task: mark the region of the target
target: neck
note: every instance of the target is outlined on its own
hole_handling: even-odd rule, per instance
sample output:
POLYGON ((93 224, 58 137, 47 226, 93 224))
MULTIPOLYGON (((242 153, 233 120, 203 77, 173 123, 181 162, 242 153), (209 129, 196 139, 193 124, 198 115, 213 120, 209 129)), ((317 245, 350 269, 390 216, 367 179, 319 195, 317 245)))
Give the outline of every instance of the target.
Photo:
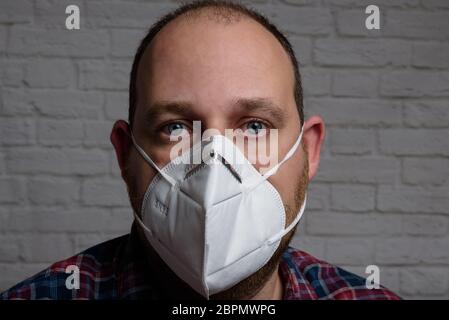
POLYGON ((282 300, 283 296, 283 287, 282 280, 279 274, 278 267, 277 267, 269 279, 265 284, 250 300, 282 300))

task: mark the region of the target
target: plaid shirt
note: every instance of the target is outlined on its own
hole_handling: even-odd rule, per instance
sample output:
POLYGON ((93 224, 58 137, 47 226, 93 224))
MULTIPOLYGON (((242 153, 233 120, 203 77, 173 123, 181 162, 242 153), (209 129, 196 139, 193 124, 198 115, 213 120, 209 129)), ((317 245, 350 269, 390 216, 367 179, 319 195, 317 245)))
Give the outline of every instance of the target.
MULTIPOLYGON (((134 229, 129 234, 101 243, 65 260, 55 263, 46 269, 0 294, 0 299, 159 299, 192 297, 192 290, 188 288, 173 288, 170 284, 170 273, 164 272, 169 275, 163 278, 160 276, 161 266, 152 266, 144 255, 142 246, 134 229), (80 289, 67 289, 66 280, 70 274, 65 272, 68 265, 75 265, 79 268, 80 289)), ((365 285, 365 279, 328 263, 321 261, 302 251, 290 247, 283 254, 280 264, 280 273, 284 287, 284 299, 288 300, 301 299, 382 299, 395 300, 401 298, 383 287, 379 289, 367 289, 365 285)))

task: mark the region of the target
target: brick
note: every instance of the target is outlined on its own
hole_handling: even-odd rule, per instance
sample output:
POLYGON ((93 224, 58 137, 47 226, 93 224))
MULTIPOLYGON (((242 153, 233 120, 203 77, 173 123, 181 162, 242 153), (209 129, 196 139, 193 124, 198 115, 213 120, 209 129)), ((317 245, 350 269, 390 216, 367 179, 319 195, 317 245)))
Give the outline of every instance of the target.
POLYGON ((421 213, 437 213, 448 214, 447 210, 449 203, 449 199, 447 196, 449 193, 449 188, 431 188, 425 189, 417 187, 409 187, 403 186, 399 187, 383 186, 378 189, 377 207, 379 211, 388 212, 421 213))
POLYGON ((28 210, 20 209, 12 210, 8 222, 8 230, 17 233, 38 232, 42 234, 48 233, 87 232, 91 232, 102 233, 111 221, 108 217, 107 211, 103 209, 91 208, 80 208, 64 210, 57 208, 35 208, 28 210))
POLYGON ((82 141, 84 136, 83 129, 83 123, 78 120, 40 120, 38 126, 38 138, 40 143, 47 146, 71 146, 80 145, 82 141))
POLYGON ((448 289, 448 273, 447 268, 435 267, 410 267, 401 269, 400 274, 400 283, 401 293, 404 293, 408 295, 441 295, 446 293, 448 289))
POLYGON ((79 149, 71 149, 66 151, 66 154, 69 160, 70 164, 70 173, 80 175, 90 175, 107 174, 109 166, 108 159, 108 155, 105 151, 92 149, 87 150, 79 149))
POLYGON ((415 11, 409 10, 405 11, 401 10, 391 10, 386 13, 385 23, 383 29, 383 34, 387 36, 415 39, 445 39, 449 38, 449 21, 447 13, 443 11, 437 11, 433 12, 425 11, 415 11))
POLYGON ((113 206, 130 206, 125 183, 120 179, 114 179, 94 178, 91 179, 86 179, 83 184, 82 191, 82 203, 87 205, 112 207, 113 206))
POLYGON ((130 204, 128 207, 119 208, 117 209, 113 209, 111 213, 107 217, 104 226, 103 230, 108 233, 112 232, 116 232, 121 234, 128 233, 132 224, 134 217, 132 212, 133 210, 130 204))
POLYGON ((334 96, 357 97, 372 97, 377 95, 378 80, 378 76, 377 72, 373 71, 361 70, 343 70, 333 72, 332 92, 334 96))
POLYGON ((21 251, 21 255, 26 262, 46 262, 50 263, 67 258, 73 254, 73 243, 67 234, 30 234, 20 238, 21 251))
POLYGON ((421 5, 425 8, 433 9, 438 8, 449 8, 449 4, 447 1, 443 0, 426 0, 421 2, 421 5))
POLYGON ((126 3, 114 1, 98 1, 94 2, 87 2, 87 18, 86 25, 93 27, 97 26, 106 27, 146 28, 149 27, 158 18, 177 6, 175 3, 166 2, 158 3, 151 3, 151 6, 147 3, 127 2, 126 3))
POLYGON ((68 0, 40 0, 35 3, 34 25, 38 26, 41 30, 42 29, 53 31, 57 29, 66 31, 66 35, 75 33, 87 29, 86 19, 87 15, 86 8, 83 2, 80 1, 76 2, 68 0), (79 7, 80 11, 80 30, 67 30, 65 24, 65 20, 68 15, 65 12, 66 7, 71 4, 75 4, 79 7))
POLYGON ((422 67, 437 68, 449 68, 449 62, 447 57, 449 56, 449 43, 429 42, 424 42, 422 43, 415 43, 413 47, 413 55, 412 62, 414 66, 422 67))
POLYGON ((29 0, 14 0, 12 1, 2 1, 0 7, 0 23, 24 23, 31 22, 33 18, 33 2, 29 0))
POLYGON ((3 114, 13 116, 31 115, 37 112, 41 115, 51 118, 60 118, 95 119, 99 117, 102 112, 103 102, 103 94, 95 92, 83 92, 68 90, 26 90, 2 88, 3 110, 3 114))
POLYGON ((371 215, 341 213, 335 212, 330 213, 319 212, 315 213, 308 213, 306 228, 308 234, 319 235, 337 236, 340 235, 362 235, 367 236, 376 234, 375 217, 371 215))
POLYGON ((334 210, 349 212, 353 211, 356 212, 362 212, 373 211, 375 206, 375 189, 373 186, 355 185, 348 186, 342 185, 337 186, 332 186, 331 191, 331 208, 334 210))
POLYGON ((406 101, 404 104, 404 123, 409 126, 414 127, 439 128, 444 128, 448 127, 449 119, 449 109, 446 101, 442 101, 422 100, 417 101, 406 101))
POLYGON ((22 120, 18 119, 0 119, 0 138, 3 145, 15 146, 28 145, 33 144, 35 140, 35 125, 34 120, 30 119, 26 119, 22 120))
POLYGON ((371 129, 364 129, 332 128, 327 129, 327 138, 330 142, 330 147, 332 152, 336 154, 355 154, 364 155, 371 154, 375 147, 375 132, 371 129))
POLYGON ((129 102, 128 101, 128 93, 122 92, 107 92, 105 96, 105 115, 108 120, 128 119, 129 102))
POLYGON ((121 171, 119 167, 118 162, 116 155, 115 150, 109 150, 109 156, 110 172, 111 176, 115 178, 120 178, 121 176, 121 171))
POLYGON ((0 234, 6 233, 7 229, 7 222, 9 218, 10 214, 10 206, 1 206, 0 209, 0 234))
POLYGON ((133 58, 141 41, 147 33, 143 30, 123 29, 112 29, 111 32, 111 55, 115 57, 120 57, 133 58))
POLYGON ((293 5, 308 5, 313 4, 313 0, 284 0, 285 3, 293 5))
POLYGON ((54 29, 43 32, 39 29, 27 27, 14 27, 11 29, 10 40, 8 47, 8 52, 21 55, 39 55, 49 57, 103 57, 109 53, 109 36, 107 31, 85 30, 81 29, 72 32, 65 29, 62 30, 54 29))
POLYGON ((22 179, 11 177, 0 177, 0 203, 20 203, 25 199, 26 189, 24 181, 22 179))
POLYGON ((330 236, 334 237, 351 235, 358 236, 369 236, 392 235, 402 234, 403 224, 401 216, 397 215, 388 215, 352 213, 342 213, 332 211, 334 212, 313 212, 308 214, 306 222, 306 227, 307 233, 320 236, 330 236))
POLYGON ((30 277, 40 271, 49 266, 47 263, 0 263, 0 274, 2 274, 2 277, 0 277, 0 290, 3 291, 11 287, 16 284, 20 281, 22 281, 26 278, 30 277))
POLYGON ((30 87, 35 88, 65 88, 72 84, 74 79, 74 69, 72 65, 68 60, 48 59, 37 59, 29 62, 26 66, 24 82, 30 87))
POLYGON ((2 244, 0 247, 0 263, 7 262, 15 262, 19 260, 20 252, 19 244, 16 242, 14 237, 6 235, 7 236, 1 235, 0 236, 0 240, 2 244))
POLYGON ((320 65, 331 66, 355 66, 368 67, 392 65, 407 65, 411 58, 411 45, 407 42, 400 40, 370 39, 319 39, 315 42, 314 53, 314 61, 320 65))
POLYGON ((359 183, 383 183, 390 184, 395 183, 398 179, 400 165, 397 159, 393 158, 371 157, 349 156, 337 156, 339 157, 327 158, 322 158, 317 176, 315 177, 316 181, 325 182, 336 182, 359 183))
POLYGON ((323 8, 300 7, 288 6, 277 6, 264 4, 262 5, 255 5, 254 7, 262 12, 277 25, 280 29, 294 34, 303 35, 326 35, 331 32, 332 24, 332 18, 329 8, 323 8))
POLYGON ((50 205, 73 204, 77 202, 79 198, 79 184, 76 180, 65 178, 33 178, 28 181, 28 196, 31 203, 36 204, 50 205))
POLYGON ((330 190, 329 186, 325 184, 321 184, 313 182, 313 183, 309 184, 307 192, 307 209, 312 210, 319 210, 327 208, 329 206, 330 198, 330 190))
MULTIPOLYGON (((341 9, 336 12, 336 26, 338 34, 344 36, 360 36, 379 37, 382 35, 381 30, 374 29, 370 30, 366 28, 365 23, 366 19, 368 16, 365 12, 365 10, 358 9, 354 9, 346 10, 341 9)), ((383 9, 380 12, 380 27, 382 28, 384 22, 384 18, 383 9)))
POLYGON ((82 89, 112 89, 125 90, 128 88, 129 74, 131 67, 129 63, 113 61, 106 63, 102 61, 84 61, 79 64, 79 84, 82 89))
POLYGON ((409 235, 416 236, 428 236, 435 237, 433 236, 443 235, 447 233, 448 222, 446 217, 438 216, 413 215, 403 216, 403 224, 404 232, 409 235))
POLYGON ((424 96, 437 97, 449 96, 449 72, 442 72, 422 70, 398 70, 388 72, 382 75, 380 83, 380 92, 382 96, 399 97, 420 97, 424 96))
POLYGON ((336 264, 346 263, 346 265, 368 265, 373 263, 373 249, 374 245, 372 241, 368 239, 352 238, 339 238, 334 240, 326 242, 326 260, 331 263, 336 264))
POLYGON ((382 285, 396 293, 399 293, 400 289, 400 279, 399 281, 400 273, 400 268, 392 267, 388 267, 382 266, 380 269, 380 281, 381 285, 382 285))
POLYGON ((449 159, 445 158, 423 158, 405 158, 403 162, 402 180, 406 183, 411 184, 421 185, 426 184, 441 185, 449 181, 449 159))
POLYGON ((0 52, 5 52, 6 50, 7 33, 7 29, 5 27, 1 27, 0 25, 0 52))
POLYGON ((425 244, 422 256, 424 257, 424 261, 429 264, 448 264, 449 258, 449 253, 447 249, 449 245, 449 239, 447 236, 443 238, 431 239, 422 240, 425 244))
POLYGON ((18 87, 22 86, 25 78, 25 63, 22 61, 9 58, 9 59, 1 63, 1 70, 0 70, 2 77, 0 80, 4 86, 14 87, 18 87))
POLYGON ((32 104, 41 115, 52 118, 65 118, 88 119, 98 119, 102 113, 102 109, 104 101, 103 93, 97 92, 89 92, 66 90, 35 90, 29 93, 32 104))
POLYGON ((305 101, 306 110, 311 113, 316 113, 322 116, 327 124, 334 125, 363 126, 389 126, 400 125, 402 121, 401 110, 401 105, 399 102, 373 99, 356 99, 342 98, 338 99, 332 98, 310 98, 305 101))
POLYGON ((19 174, 37 174, 68 175, 79 175, 83 176, 104 174, 108 172, 109 168, 108 155, 106 151, 93 149, 86 150, 80 149, 65 149, 41 148, 21 148, 12 150, 6 156, 6 164, 9 172, 19 174))
POLYGON ((24 90, 20 89, 4 88, 0 88, 1 95, 3 107, 2 112, 3 115, 14 116, 26 116, 34 114, 34 107, 31 99, 29 95, 24 90))
POLYGON ((300 70, 302 80, 303 92, 305 97, 316 96, 329 95, 331 91, 331 73, 329 70, 309 67, 305 67, 300 70))
POLYGON ((74 238, 74 242, 75 252, 80 252, 85 250, 104 241, 106 241, 105 237, 97 233, 93 233, 95 234, 87 234, 75 235, 74 238))
POLYGON ((382 153, 390 155, 449 155, 449 141, 447 137, 449 133, 449 129, 388 129, 380 130, 380 142, 379 146, 382 153))
MULTIPOLYGON (((415 7, 419 5, 419 0, 399 0, 395 1, 383 0, 376 0, 375 4, 379 6, 382 11, 382 7, 405 7, 403 8, 411 7, 415 7)), ((372 1, 368 0, 326 0, 324 3, 329 4, 336 6, 349 6, 351 7, 356 6, 365 7, 373 3, 372 1)))
POLYGON ((40 148, 35 147, 31 148, 15 148, 9 151, 6 157, 6 165, 8 172, 16 174, 33 174, 37 173, 52 174, 70 174, 70 166, 67 154, 59 149, 39 147, 40 148))
POLYGON ((394 238, 380 238, 376 240, 375 257, 375 263, 387 265, 402 264, 413 264, 423 262, 424 258, 422 254, 425 243, 420 239, 394 238))
POLYGON ((319 237, 301 234, 297 233, 292 239, 290 245, 293 247, 311 254, 319 259, 325 259, 325 249, 326 243, 328 239, 324 237, 319 237))
POLYGON ((86 121, 84 124, 85 135, 84 144, 88 146, 105 147, 111 148, 110 135, 113 125, 110 121, 86 121))
POLYGON ((304 37, 300 37, 291 35, 289 38, 295 52, 296 57, 300 65, 301 66, 310 65, 312 62, 312 43, 311 39, 304 37))
POLYGON ((382 215, 378 214, 376 216, 376 220, 377 224, 376 226, 378 230, 377 235, 397 236, 403 233, 403 220, 401 214, 390 214, 382 213, 382 215))
POLYGON ((1 152, 0 155, 0 174, 4 174, 2 173, 6 172, 6 156, 4 152, 1 152))

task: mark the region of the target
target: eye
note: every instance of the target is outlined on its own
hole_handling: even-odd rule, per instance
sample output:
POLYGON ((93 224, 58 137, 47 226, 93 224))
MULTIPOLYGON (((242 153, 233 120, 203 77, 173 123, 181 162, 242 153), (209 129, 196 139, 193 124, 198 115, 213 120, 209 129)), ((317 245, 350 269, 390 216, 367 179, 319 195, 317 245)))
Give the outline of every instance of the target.
POLYGON ((262 135, 265 131, 267 128, 267 127, 263 122, 255 120, 254 120, 247 122, 245 126, 245 130, 248 135, 257 136, 262 135))
POLYGON ((188 134, 189 134, 189 127, 184 124, 180 122, 174 122, 172 123, 166 124, 166 125, 162 127, 162 131, 167 134, 174 137, 181 136, 188 134))

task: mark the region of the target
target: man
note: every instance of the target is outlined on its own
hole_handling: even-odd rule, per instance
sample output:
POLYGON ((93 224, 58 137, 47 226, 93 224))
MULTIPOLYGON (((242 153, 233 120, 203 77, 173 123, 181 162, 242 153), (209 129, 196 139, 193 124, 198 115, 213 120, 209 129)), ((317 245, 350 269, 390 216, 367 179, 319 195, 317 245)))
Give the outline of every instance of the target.
MULTIPOLYGON (((98 245, 55 265, 1 294, 4 299, 24 298, 81 299, 156 299, 165 298, 212 299, 399 299, 396 295, 384 288, 368 289, 364 279, 288 246, 304 209, 307 185, 317 172, 324 133, 324 122, 317 115, 304 120, 301 85, 297 61, 288 40, 262 16, 239 5, 223 2, 203 1, 184 6, 164 17, 154 25, 142 42, 136 54, 131 74, 129 116, 129 124, 122 120, 116 122, 111 133, 111 139, 136 218, 130 234, 98 245), (245 141, 262 139, 261 132, 277 133, 277 141, 269 147, 280 160, 269 167, 278 169, 262 175, 260 161, 255 161, 254 167, 246 162, 240 167, 230 161, 229 149, 238 154, 240 149, 223 137, 227 129, 242 133, 245 141), (215 134, 195 145, 208 150, 209 160, 203 158, 197 166, 181 165, 173 159, 172 151, 179 137, 192 148, 194 137, 193 121, 200 121, 202 130, 215 130, 215 134), (65 268, 73 264, 80 269, 80 289, 67 289, 65 268), (229 147, 226 151, 218 141, 229 147)), ((246 150, 242 159, 252 156, 246 150)))

